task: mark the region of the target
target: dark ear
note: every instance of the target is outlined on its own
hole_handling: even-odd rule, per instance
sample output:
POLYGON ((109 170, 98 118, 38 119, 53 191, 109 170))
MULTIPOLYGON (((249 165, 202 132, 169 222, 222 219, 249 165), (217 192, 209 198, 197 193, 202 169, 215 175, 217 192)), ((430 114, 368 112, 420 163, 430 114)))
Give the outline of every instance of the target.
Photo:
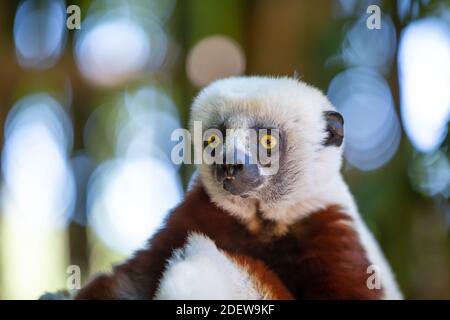
POLYGON ((326 131, 328 132, 328 136, 326 140, 322 143, 326 146, 334 145, 335 146, 341 146, 343 141, 344 133, 344 120, 341 114, 337 112, 333 111, 324 111, 324 115, 326 119, 326 131))

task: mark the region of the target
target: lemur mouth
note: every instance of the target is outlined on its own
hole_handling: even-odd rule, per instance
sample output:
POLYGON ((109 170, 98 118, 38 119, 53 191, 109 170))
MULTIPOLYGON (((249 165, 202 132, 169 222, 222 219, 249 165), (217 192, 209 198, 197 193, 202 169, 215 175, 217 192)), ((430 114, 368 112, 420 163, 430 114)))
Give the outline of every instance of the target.
POLYGON ((243 198, 247 198, 249 196, 248 193, 249 190, 243 185, 239 185, 239 183, 235 183, 232 179, 225 179, 223 182, 223 189, 235 196, 239 196, 243 198))
POLYGON ((259 175, 259 171, 256 164, 254 168, 249 168, 245 165, 231 175, 227 174, 224 175, 219 171, 223 169, 217 169, 216 175, 216 179, 222 184, 223 189, 227 191, 231 194, 235 196, 239 196, 243 198, 249 197, 251 192, 256 189, 262 185, 264 181, 263 177, 259 175))

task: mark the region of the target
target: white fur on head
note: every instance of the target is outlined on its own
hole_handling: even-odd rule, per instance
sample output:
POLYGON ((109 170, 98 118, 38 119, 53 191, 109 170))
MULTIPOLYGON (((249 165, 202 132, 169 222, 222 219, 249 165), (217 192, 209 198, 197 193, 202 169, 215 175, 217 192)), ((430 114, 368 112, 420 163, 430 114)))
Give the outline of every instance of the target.
MULTIPOLYGON (((278 179, 269 179, 265 185, 258 189, 256 197, 245 199, 230 194, 217 183, 208 165, 200 165, 200 172, 202 180, 213 202, 244 220, 248 219, 255 210, 256 201, 261 209, 280 208, 288 208, 321 192, 320 187, 326 186, 333 177, 338 176, 341 163, 342 147, 329 146, 325 147, 323 143, 327 137, 325 111, 336 110, 319 90, 293 78, 247 77, 236 77, 217 81, 204 89, 195 100, 192 107, 191 128, 194 121, 202 121, 204 130, 219 123, 225 123, 227 128, 246 128, 256 120, 274 125, 279 129, 287 148, 283 162, 278 173, 278 179)), ((277 219, 283 217, 269 217, 277 219)))

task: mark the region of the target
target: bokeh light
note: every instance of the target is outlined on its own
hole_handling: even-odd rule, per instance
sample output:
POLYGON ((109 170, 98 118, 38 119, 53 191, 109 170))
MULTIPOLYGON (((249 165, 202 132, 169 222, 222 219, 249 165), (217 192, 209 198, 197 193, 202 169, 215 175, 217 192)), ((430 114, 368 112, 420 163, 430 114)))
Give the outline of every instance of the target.
POLYGON ((110 2, 100 1, 92 4, 87 17, 83 22, 81 30, 77 32, 75 42, 75 53, 77 64, 83 76, 94 84, 101 86, 116 86, 128 80, 138 78, 146 72, 155 72, 161 67, 166 57, 168 42, 167 36, 162 23, 166 14, 170 14, 174 4, 172 0, 163 5, 154 1, 148 2, 144 1, 132 2, 120 1, 110 2))
POLYGON ((76 43, 76 52, 77 62, 81 72, 86 78, 97 84, 106 86, 115 85, 121 82, 137 75, 144 67, 149 59, 150 49, 150 43, 145 32, 138 24, 126 19, 113 20, 98 22, 93 27, 86 26, 87 31, 83 31, 79 36, 76 43))
POLYGON ((101 144, 100 136, 111 144, 111 153, 105 158, 110 159, 100 165, 91 177, 88 189, 88 223, 106 246, 121 254, 126 255, 143 246, 148 238, 161 224, 164 217, 182 198, 183 190, 177 167, 171 162, 170 155, 174 143, 170 139, 172 131, 180 127, 177 109, 172 99, 161 89, 148 84, 120 95, 114 103, 98 108, 88 121, 85 133, 85 141, 96 141, 95 145, 101 144))
POLYGON ((203 39, 192 48, 188 55, 186 63, 186 73, 191 82, 198 87, 204 86, 215 80, 226 77, 241 75, 245 70, 246 62, 244 52, 237 42, 227 37, 219 35, 215 35, 203 39))
POLYGON ((161 91, 153 87, 143 87, 134 92, 125 94, 125 105, 128 121, 119 126, 116 147, 116 153, 118 156, 133 157, 148 156, 146 157, 157 157, 166 162, 172 164, 171 157, 171 152, 175 144, 170 138, 173 131, 181 127, 176 107, 171 98, 161 91))
POLYGON ((14 26, 14 39, 18 61, 22 67, 36 69, 45 69, 54 65, 60 56, 64 47, 66 34, 66 30, 65 26, 66 20, 66 11, 64 1, 56 0, 41 1, 29 0, 25 0, 19 6, 15 17, 14 26))
POLYGON ((328 95, 331 101, 343 115, 345 120, 345 157, 351 165, 361 170, 366 171, 377 169, 389 161, 393 156, 398 148, 401 135, 400 125, 394 109, 393 101, 389 87, 384 78, 373 70, 365 68, 351 68, 337 75, 332 81, 328 90, 328 95))
POLYGON ((70 220, 75 196, 74 176, 67 161, 72 147, 72 126, 65 111, 56 100, 46 94, 36 94, 24 98, 16 103, 6 119, 5 130, 5 142, 2 155, 2 172, 3 176, 2 209, 4 216, 1 233, 1 259, 8 262, 1 270, 4 281, 4 288, 8 298, 35 299, 47 290, 56 290, 64 285, 65 268, 67 261, 67 239, 64 230, 70 220))
POLYGON ((45 94, 37 94, 25 98, 16 103, 6 120, 5 133, 5 143, 2 156, 2 170, 4 181, 4 189, 6 197, 3 202, 5 213, 13 218, 30 224, 37 228, 42 224, 58 227, 64 227, 69 219, 69 214, 74 202, 74 185, 73 176, 68 161, 68 156, 72 146, 72 128, 69 118, 57 101, 45 94))
POLYGON ((395 29, 390 17, 387 15, 381 15, 381 29, 368 29, 366 25, 367 16, 363 16, 355 22, 347 33, 344 42, 342 56, 346 64, 352 67, 357 66, 368 67, 378 71, 384 75, 388 72, 392 63, 395 58, 396 48, 396 36, 395 29))
POLYGON ((177 205, 181 199, 183 194, 180 179, 173 167, 163 162, 150 158, 136 158, 125 160, 114 160, 101 165, 93 175, 89 184, 88 199, 89 222, 99 237, 109 246, 123 254, 129 255, 135 250, 143 247, 146 241, 160 226, 169 210, 177 205))
POLYGON ((448 24, 436 18, 428 18, 411 23, 402 33, 399 50, 399 69, 402 118, 405 130, 414 147, 421 152, 430 152, 439 147, 446 135, 450 111, 450 28, 448 24))

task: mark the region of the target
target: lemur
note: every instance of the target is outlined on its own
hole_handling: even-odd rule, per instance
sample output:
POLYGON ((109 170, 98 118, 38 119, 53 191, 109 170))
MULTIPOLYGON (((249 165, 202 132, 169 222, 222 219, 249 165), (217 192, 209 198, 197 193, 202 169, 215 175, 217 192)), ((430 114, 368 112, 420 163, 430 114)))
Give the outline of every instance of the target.
MULTIPOLYGON (((199 178, 182 203, 169 214, 160 230, 148 241, 148 245, 122 264, 115 266, 111 274, 99 274, 77 293, 76 299, 145 299, 178 297, 195 298, 200 289, 204 292, 221 291, 214 284, 248 281, 251 288, 234 298, 265 298, 254 288, 266 285, 266 297, 285 299, 398 299, 402 297, 390 268, 377 243, 360 216, 354 200, 340 172, 344 137, 343 118, 319 90, 297 79, 285 77, 233 77, 216 81, 202 90, 193 102, 190 123, 201 120, 203 130, 214 128, 224 132, 224 144, 228 143, 228 129, 264 129, 266 133, 258 142, 266 150, 277 144, 277 170, 274 174, 266 174, 266 166, 258 162, 250 164, 241 162, 229 164, 203 163, 199 165, 199 178), (369 267, 376 266, 381 286, 375 289, 367 285, 369 267), (256 279, 250 279, 253 267, 260 271, 256 279), (206 275, 211 268, 219 272, 210 272, 216 279, 206 275), (176 284, 190 278, 192 283, 176 284), (197 253, 202 259, 189 259, 197 253), (202 248, 214 256, 201 253, 202 248), (276 128, 278 136, 270 135, 276 128), (238 266, 233 274, 233 263, 238 266), (184 289, 188 296, 181 294, 184 289)), ((248 137, 236 134, 234 148, 249 159, 258 157, 243 147, 248 137)), ((207 144, 218 137, 203 136, 207 144)))

